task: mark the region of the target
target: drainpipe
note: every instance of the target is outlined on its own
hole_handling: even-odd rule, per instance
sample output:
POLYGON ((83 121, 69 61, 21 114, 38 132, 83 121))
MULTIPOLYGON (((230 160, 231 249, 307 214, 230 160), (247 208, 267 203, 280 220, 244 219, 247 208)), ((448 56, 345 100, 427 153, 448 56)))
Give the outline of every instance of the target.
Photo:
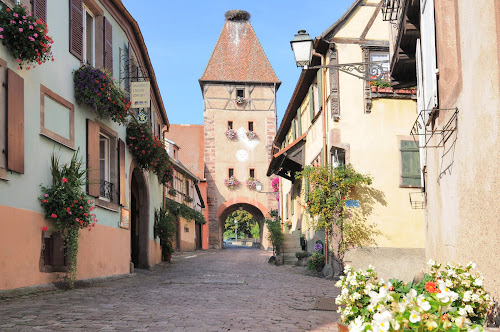
MULTIPOLYGON (((321 69, 320 67, 321 72, 322 94, 321 102, 322 108, 322 120, 323 142, 323 159, 325 164, 329 163, 327 157, 328 156, 327 149, 327 141, 326 122, 327 118, 326 117, 326 104, 325 99, 326 101, 325 91, 326 93, 325 84, 325 74, 326 68, 323 67, 327 64, 325 62, 325 58, 322 54, 318 53, 314 49, 313 56, 317 56, 321 58, 321 69)), ((325 247, 324 245, 325 253, 325 264, 328 264, 328 237, 329 233, 327 229, 325 229, 325 247)))

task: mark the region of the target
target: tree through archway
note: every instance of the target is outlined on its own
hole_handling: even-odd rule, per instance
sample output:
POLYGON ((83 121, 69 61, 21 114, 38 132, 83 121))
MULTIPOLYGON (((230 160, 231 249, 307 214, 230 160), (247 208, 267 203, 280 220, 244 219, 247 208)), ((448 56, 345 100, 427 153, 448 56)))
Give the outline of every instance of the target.
POLYGON ((256 240, 260 240, 260 226, 259 224, 252 214, 245 210, 241 209, 233 212, 229 215, 225 221, 223 238, 226 239, 237 238, 235 239, 250 238, 256 240))

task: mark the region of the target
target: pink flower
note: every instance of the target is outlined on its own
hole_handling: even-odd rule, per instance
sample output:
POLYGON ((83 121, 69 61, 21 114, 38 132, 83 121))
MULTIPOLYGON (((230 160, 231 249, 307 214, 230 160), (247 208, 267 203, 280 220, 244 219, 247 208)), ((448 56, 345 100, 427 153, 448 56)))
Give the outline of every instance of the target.
POLYGON ((47 226, 43 226, 42 229, 42 231, 48 231, 48 227, 47 226))
POLYGON ((33 36, 36 38, 38 36, 37 32, 36 34, 35 32, 33 36))
POLYGON ((4 30, 1 26, 0 28, 0 32, 4 31, 4 30))
POLYGON ((76 218, 76 221, 79 221, 79 218, 76 218))
POLYGON ((43 195, 47 198, 50 196, 47 194, 43 195))
POLYGON ((68 181, 68 179, 64 178, 62 180, 63 183, 67 183, 68 181))
POLYGON ((34 29, 32 25, 29 25, 29 29, 32 30, 34 29))
POLYGON ((17 13, 13 13, 14 18, 15 17, 18 17, 18 14, 17 13))
POLYGON ((52 213, 51 216, 53 218, 57 218, 57 215, 54 213, 52 213))
POLYGON ((0 35, 0 39, 3 39, 3 35, 0 35))
POLYGON ((19 32, 23 32, 23 29, 21 28, 19 28, 19 32))

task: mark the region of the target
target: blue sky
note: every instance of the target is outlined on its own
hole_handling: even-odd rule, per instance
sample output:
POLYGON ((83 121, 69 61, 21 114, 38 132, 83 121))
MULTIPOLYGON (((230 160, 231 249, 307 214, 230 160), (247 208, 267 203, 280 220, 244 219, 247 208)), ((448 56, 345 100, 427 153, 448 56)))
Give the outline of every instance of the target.
POLYGON ((238 1, 234 0, 190 1, 155 0, 122 0, 126 7, 139 24, 146 43, 155 72, 169 120, 173 124, 203 124, 203 100, 198 80, 202 75, 224 24, 224 13, 231 9, 240 9, 248 11, 251 15, 250 21, 271 64, 282 84, 277 94, 278 123, 280 123, 301 71, 296 66, 289 42, 298 30, 305 28, 312 38, 318 36, 332 24, 347 10, 354 0, 318 0, 314 1, 280 0, 262 0, 238 1))

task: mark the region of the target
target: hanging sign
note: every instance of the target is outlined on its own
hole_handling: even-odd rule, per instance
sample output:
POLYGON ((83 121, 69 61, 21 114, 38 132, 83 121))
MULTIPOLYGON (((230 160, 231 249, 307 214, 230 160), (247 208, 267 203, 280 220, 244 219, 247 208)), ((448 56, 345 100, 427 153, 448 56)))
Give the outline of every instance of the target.
POLYGON ((150 105, 150 81, 143 81, 141 82, 131 82, 131 94, 130 92, 131 98, 132 108, 149 107, 150 105))
POLYGON ((121 216, 120 223, 120 227, 126 229, 130 229, 130 211, 127 209, 122 207, 121 210, 121 216))
POLYGON ((137 118, 139 123, 146 123, 148 120, 148 114, 145 109, 141 109, 138 114, 137 118))
POLYGON ((352 207, 359 208, 360 204, 359 200, 346 200, 346 204, 345 202, 346 207, 352 207))

